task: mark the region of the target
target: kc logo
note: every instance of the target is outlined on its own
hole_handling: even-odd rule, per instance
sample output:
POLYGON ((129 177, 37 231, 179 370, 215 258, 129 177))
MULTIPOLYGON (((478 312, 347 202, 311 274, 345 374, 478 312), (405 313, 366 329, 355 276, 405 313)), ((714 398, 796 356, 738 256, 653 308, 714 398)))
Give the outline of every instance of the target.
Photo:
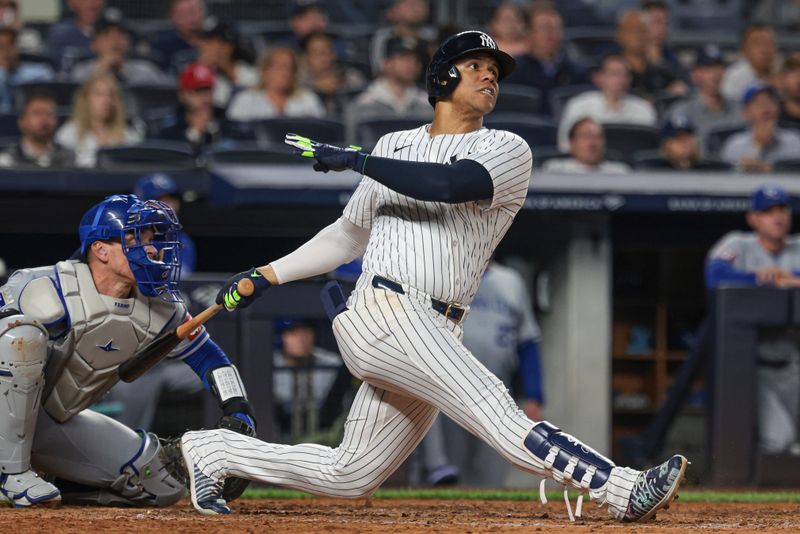
POLYGON ((491 37, 487 34, 483 33, 481 33, 480 38, 481 38, 482 46, 494 49, 498 48, 497 47, 495 43, 491 37))

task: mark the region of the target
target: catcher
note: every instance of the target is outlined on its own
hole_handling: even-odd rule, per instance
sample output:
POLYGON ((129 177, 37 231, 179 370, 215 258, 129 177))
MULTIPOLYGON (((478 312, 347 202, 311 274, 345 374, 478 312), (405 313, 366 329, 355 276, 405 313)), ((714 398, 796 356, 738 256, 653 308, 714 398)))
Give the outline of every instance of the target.
MULTIPOLYGON (((0 395, 5 409, 0 414, 0 501, 18 507, 65 502, 100 505, 169 506, 184 496, 183 474, 173 468, 180 453, 162 444, 154 434, 133 430, 101 414, 85 409, 102 398, 118 380, 118 367, 152 340, 190 318, 177 287, 181 264, 177 233, 180 228, 175 212, 164 202, 139 200, 135 195, 114 195, 89 209, 80 222, 80 255, 52 266, 18 270, 0 290, 0 395), (37 470, 47 474, 54 484, 38 477, 37 470)), ((255 436, 255 421, 237 370, 201 325, 168 356, 181 359, 194 370, 217 399, 224 413, 219 426, 255 436)), ((239 480, 226 490, 232 495, 240 495, 247 483, 239 480)))

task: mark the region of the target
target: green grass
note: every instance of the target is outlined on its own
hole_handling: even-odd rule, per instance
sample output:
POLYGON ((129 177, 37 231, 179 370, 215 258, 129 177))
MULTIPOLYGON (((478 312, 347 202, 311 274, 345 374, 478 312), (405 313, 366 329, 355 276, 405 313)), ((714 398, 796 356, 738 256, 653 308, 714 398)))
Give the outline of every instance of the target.
MULTIPOLYGON (((465 489, 429 489, 387 489, 379 490, 373 495, 377 498, 388 499, 430 499, 453 500, 538 500, 538 490, 487 490, 465 489)), ((699 502, 718 503, 722 502, 761 503, 782 502, 791 503, 800 502, 800 491, 723 491, 701 490, 681 490, 680 495, 680 502, 699 502)), ((249 499, 314 499, 314 496, 298 491, 268 488, 254 488, 246 491, 242 498, 249 499)), ((563 500, 563 492, 549 490, 546 495, 549 500, 563 500)), ((571 500, 578 495, 571 492, 571 500)))

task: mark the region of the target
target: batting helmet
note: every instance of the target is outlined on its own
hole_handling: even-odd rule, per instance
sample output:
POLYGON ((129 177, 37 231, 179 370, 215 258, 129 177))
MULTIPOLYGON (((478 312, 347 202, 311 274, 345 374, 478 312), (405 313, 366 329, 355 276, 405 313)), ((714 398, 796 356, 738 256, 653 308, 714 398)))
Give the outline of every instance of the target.
POLYGON ((169 176, 163 173, 156 173, 142 176, 134 186, 134 194, 142 200, 157 200, 164 196, 175 196, 178 192, 178 187, 174 180, 169 176))
POLYGON ((182 300, 178 289, 181 261, 178 234, 181 227, 173 209, 166 204, 158 201, 142 201, 133 195, 112 195, 88 210, 81 219, 79 230, 81 245, 80 251, 84 255, 93 242, 118 238, 141 293, 150 297, 160 296, 165 301, 178 302, 182 300), (150 229, 154 232, 152 242, 142 241, 142 231, 150 229), (147 249, 155 249, 155 254, 149 253, 147 249), (126 240, 126 234, 133 238, 126 240))
POLYGON ((433 56, 427 68, 426 75, 426 85, 430 103, 434 107, 436 99, 444 97, 451 93, 460 81, 460 74, 454 63, 458 58, 474 52, 485 52, 492 56, 498 63, 500 69, 498 81, 502 80, 514 70, 516 62, 510 55, 498 49, 494 40, 487 34, 481 31, 472 30, 458 33, 446 39, 433 56))

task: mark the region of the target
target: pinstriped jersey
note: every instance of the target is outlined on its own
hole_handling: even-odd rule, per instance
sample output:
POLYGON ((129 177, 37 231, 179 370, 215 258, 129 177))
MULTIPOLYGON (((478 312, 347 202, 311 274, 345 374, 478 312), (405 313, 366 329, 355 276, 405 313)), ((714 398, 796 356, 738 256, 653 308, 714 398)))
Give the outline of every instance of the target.
MULTIPOLYGON (((420 290, 439 300, 464 304, 469 304, 477 291, 481 277, 494 250, 507 231, 526 198, 532 165, 531 150, 523 139, 510 132, 484 128, 463 134, 445 134, 432 137, 428 134, 430 124, 415 129, 387 134, 379 140, 371 155, 401 160, 447 164, 463 159, 471 159, 483 165, 490 174, 494 189, 492 198, 484 201, 452 204, 439 202, 420 201, 398 193, 365 175, 344 210, 344 217, 357 226, 370 229, 370 235, 363 262, 364 276, 379 275, 420 290)), ((426 176, 409 176, 408 180, 424 180, 426 176)))

